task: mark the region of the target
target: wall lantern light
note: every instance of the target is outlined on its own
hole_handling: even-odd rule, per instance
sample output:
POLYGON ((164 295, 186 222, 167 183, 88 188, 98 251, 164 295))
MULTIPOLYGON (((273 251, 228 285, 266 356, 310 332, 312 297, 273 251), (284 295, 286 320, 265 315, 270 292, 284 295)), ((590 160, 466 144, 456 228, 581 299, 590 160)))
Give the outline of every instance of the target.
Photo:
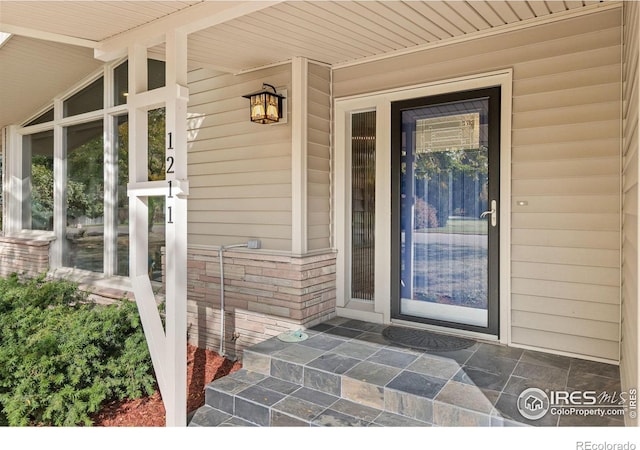
POLYGON ((250 117, 252 122, 263 124, 276 123, 283 117, 283 100, 285 97, 277 93, 275 87, 269 84, 263 83, 262 90, 255 93, 245 95, 242 97, 250 99, 250 117), (274 92, 269 92, 269 88, 274 92))

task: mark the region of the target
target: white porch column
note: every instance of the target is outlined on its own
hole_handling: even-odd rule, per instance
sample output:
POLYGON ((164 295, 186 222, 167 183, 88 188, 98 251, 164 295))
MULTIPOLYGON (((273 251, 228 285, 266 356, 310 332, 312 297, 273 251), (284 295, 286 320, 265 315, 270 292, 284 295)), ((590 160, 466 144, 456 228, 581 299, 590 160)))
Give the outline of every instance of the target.
POLYGON ((22 174, 23 157, 22 138, 18 131, 19 127, 12 125, 6 128, 5 135, 5 145, 3 145, 4 157, 3 165, 4 175, 3 181, 4 185, 4 200, 3 231, 5 235, 12 233, 19 232, 22 227, 22 211, 24 178, 22 174), (7 150, 12 148, 12 152, 7 150))
POLYGON ((291 95, 292 115, 292 194, 292 255, 305 255, 308 249, 307 228, 307 148, 308 144, 307 133, 308 66, 308 59, 301 57, 293 57, 292 62, 292 91, 291 95))
POLYGON ((165 258, 166 312, 167 318, 173 318, 166 321, 167 355, 172 370, 173 381, 168 388, 171 392, 166 401, 166 422, 168 426, 186 426, 187 354, 186 355, 187 336, 187 200, 185 195, 178 192, 178 187, 187 188, 187 103, 188 99, 187 78, 187 33, 176 31, 166 36, 166 84, 167 88, 166 121, 167 140, 166 153, 166 183, 170 186, 166 201, 166 247, 165 258))
POLYGON ((67 178, 66 149, 65 129, 58 122, 63 118, 63 102, 58 97, 54 101, 54 118, 56 124, 53 129, 54 143, 54 159, 53 168, 54 172, 53 213, 54 220, 53 227, 55 238, 51 245, 50 254, 50 265, 53 270, 63 266, 63 254, 66 241, 67 214, 66 209, 67 195, 66 182, 67 178))

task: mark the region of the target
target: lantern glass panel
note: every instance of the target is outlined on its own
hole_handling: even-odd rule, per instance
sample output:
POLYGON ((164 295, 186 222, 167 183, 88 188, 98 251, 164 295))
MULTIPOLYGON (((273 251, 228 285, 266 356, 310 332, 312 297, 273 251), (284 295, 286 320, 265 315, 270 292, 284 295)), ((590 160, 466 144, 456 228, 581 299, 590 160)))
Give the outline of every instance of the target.
POLYGON ((263 99, 263 95, 259 94, 251 97, 251 121, 258 122, 264 119, 265 115, 265 108, 263 99))
POLYGON ((267 98, 268 102, 267 103, 266 116, 269 121, 277 122, 279 119, 278 97, 273 95, 269 94, 267 98))

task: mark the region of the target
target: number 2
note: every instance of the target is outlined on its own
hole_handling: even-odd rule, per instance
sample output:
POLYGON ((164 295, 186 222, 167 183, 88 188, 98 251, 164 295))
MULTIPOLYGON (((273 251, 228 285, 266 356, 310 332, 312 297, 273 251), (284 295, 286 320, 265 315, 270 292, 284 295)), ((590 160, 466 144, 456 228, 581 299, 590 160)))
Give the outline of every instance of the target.
POLYGON ((169 156, 166 158, 167 164, 167 168, 166 173, 174 173, 173 164, 174 166, 174 158, 173 156, 169 156))

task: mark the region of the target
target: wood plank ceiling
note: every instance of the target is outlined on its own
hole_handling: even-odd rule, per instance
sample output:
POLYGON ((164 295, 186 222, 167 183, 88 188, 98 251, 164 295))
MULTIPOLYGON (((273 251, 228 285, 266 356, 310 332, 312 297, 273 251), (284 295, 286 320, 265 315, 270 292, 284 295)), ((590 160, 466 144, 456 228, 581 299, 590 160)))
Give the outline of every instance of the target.
POLYGON ((489 1, 288 1, 191 35, 190 40, 190 61, 208 64, 219 60, 221 66, 238 70, 248 69, 287 60, 294 56, 303 56, 332 65, 341 64, 481 33, 498 28, 509 28, 522 22, 565 14, 570 11, 606 2, 594 1, 489 1))
MULTIPOLYGON (((204 66, 235 72, 247 70, 288 60, 294 56, 303 56, 332 65, 347 64, 379 56, 482 34, 493 30, 508 29, 521 23, 561 16, 579 9, 587 9, 610 4, 619 4, 618 0, 594 1, 524 1, 286 1, 189 35, 189 61, 191 67, 204 66)), ((0 127, 26 119, 28 115, 99 67, 101 63, 92 59, 92 49, 16 36, 0 48, 0 127)), ((0 23, 16 27, 99 42, 183 11, 201 2, 197 1, 27 1, 1 0, 0 5, 0 23)))

